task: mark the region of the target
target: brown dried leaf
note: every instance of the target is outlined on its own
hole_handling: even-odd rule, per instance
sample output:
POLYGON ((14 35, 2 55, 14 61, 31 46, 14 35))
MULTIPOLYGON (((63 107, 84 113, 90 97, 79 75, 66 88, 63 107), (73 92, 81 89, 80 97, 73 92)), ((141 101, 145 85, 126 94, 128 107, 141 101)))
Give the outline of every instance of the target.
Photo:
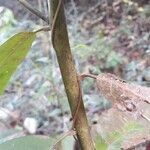
POLYGON ((141 143, 145 143, 146 141, 150 141, 150 88, 146 87, 143 87, 135 84, 131 84, 126 82, 114 75, 112 74, 104 73, 99 75, 98 75, 96 79, 97 86, 100 91, 101 94, 109 100, 111 100, 113 104, 113 107, 103 113, 102 114, 98 123, 98 128, 106 132, 110 132, 116 130, 117 130, 122 127, 125 122, 135 121, 142 125, 144 128, 144 130, 136 135, 131 139, 126 141, 123 145, 122 149, 129 149, 138 145, 141 143))
POLYGON ((138 86, 140 85, 132 84, 128 83, 123 80, 112 74, 107 73, 103 73, 99 75, 98 75, 96 80, 98 88, 103 96, 110 100, 114 103, 120 103, 124 102, 128 100, 137 101, 135 102, 142 101, 143 101, 149 104, 150 104, 150 88, 146 87, 138 86))

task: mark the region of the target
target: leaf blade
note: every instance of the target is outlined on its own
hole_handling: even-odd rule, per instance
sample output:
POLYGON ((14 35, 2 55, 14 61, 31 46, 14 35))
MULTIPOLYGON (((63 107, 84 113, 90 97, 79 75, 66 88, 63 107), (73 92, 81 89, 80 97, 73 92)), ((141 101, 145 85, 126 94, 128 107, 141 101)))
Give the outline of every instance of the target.
POLYGON ((36 37, 34 32, 20 32, 9 39, 0 46, 0 95, 2 94, 11 76, 15 71, 16 70, 18 65, 23 61, 27 53, 33 42, 35 38, 36 37))
POLYGON ((54 140, 54 139, 50 137, 38 136, 29 135, 27 136, 22 137, 14 139, 13 139, 2 144, 0 144, 0 150, 42 150, 40 149, 45 150, 49 150, 50 146, 53 144, 54 140))

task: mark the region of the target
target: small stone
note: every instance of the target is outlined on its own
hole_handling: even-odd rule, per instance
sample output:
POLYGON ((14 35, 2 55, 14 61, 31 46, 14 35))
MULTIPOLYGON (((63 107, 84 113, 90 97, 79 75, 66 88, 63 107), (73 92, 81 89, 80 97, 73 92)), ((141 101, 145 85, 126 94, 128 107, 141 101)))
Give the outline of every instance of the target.
POLYGON ((8 110, 4 108, 0 108, 0 119, 4 120, 8 120, 6 119, 9 117, 8 113, 9 115, 9 111, 8 110))
POLYGON ((34 118, 29 117, 25 119, 23 125, 26 130, 31 134, 35 134, 37 130, 38 124, 37 120, 34 118))

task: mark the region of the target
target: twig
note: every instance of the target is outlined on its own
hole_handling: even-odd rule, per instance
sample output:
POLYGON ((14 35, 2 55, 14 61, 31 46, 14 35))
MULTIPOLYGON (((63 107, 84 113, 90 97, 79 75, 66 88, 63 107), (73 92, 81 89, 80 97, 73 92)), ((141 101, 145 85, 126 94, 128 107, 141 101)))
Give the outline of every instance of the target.
POLYGON ((76 121, 78 116, 78 112, 80 107, 82 95, 82 89, 81 91, 80 81, 82 81, 85 77, 89 77, 95 79, 97 78, 97 76, 92 74, 87 73, 83 73, 81 74, 80 74, 78 79, 79 89, 79 93, 78 102, 76 107, 75 112, 73 115, 73 120, 72 127, 72 131, 74 129, 76 121))
POLYGON ((82 92, 80 84, 80 80, 79 82, 80 79, 78 78, 79 89, 79 93, 77 105, 75 110, 75 114, 74 112, 72 119, 73 117, 72 130, 74 130, 75 125, 78 115, 79 110, 81 103, 82 96, 82 92))
MULTIPOLYGON (((52 19, 51 31, 52 41, 53 39, 53 33, 56 21, 60 8, 62 0, 59 0, 58 6, 57 6, 55 14, 53 20, 52 19)), ((53 40, 52 43, 53 45, 53 40)))
POLYGON ((48 17, 46 17, 38 10, 32 6, 25 0, 16 0, 19 2, 26 8, 38 17, 40 18, 49 24, 49 20, 48 17))
POLYGON ((50 26, 47 26, 43 27, 33 32, 36 33, 43 31, 50 31, 51 29, 51 27, 50 26))
POLYGON ((149 118, 143 114, 141 112, 140 114, 141 116, 149 122, 150 122, 150 118, 149 118))
MULTIPOLYGON (((53 32, 56 20, 59 12, 62 0, 59 0, 59 3, 56 10, 54 17, 52 21, 52 23, 51 28, 49 24, 49 26, 46 26, 42 28, 35 31, 33 32, 37 33, 43 31, 50 31, 51 29, 51 34, 53 37, 53 32)), ((26 1, 24 0, 17 0, 20 1, 26 1)))
MULTIPOLYGON (((42 11, 42 4, 41 0, 38 0, 38 8, 41 13, 42 11)), ((40 18, 39 22, 42 26, 43 24, 43 20, 41 19, 40 18)), ((45 14, 46 14, 46 13, 45 12, 45 14)))
MULTIPOLYGON (((51 14, 50 9, 50 4, 49 0, 47 0, 48 10, 48 17, 50 18, 50 12, 51 14)), ((49 20, 50 20, 51 19, 49 19, 49 20)))
POLYGON ((61 136, 54 144, 54 146, 53 144, 50 148, 50 150, 54 150, 57 144, 61 141, 68 136, 73 136, 77 133, 73 130, 70 130, 68 131, 61 136))
POLYGON ((82 80, 86 77, 91 77, 89 78, 97 79, 97 75, 92 74, 88 73, 83 73, 81 74, 80 75, 80 80, 82 80))
POLYGON ((78 102, 76 107, 75 112, 73 115, 73 118, 72 129, 74 129, 76 121, 78 116, 78 112, 80 107, 82 95, 82 89, 81 91, 80 81, 82 81, 85 77, 89 77, 95 79, 97 78, 97 76, 92 74, 87 73, 84 73, 80 74, 78 79, 79 89, 79 93, 78 102))
POLYGON ((97 4, 93 6, 85 12, 83 14, 80 18, 79 20, 83 20, 84 18, 85 17, 91 13, 91 12, 96 10, 100 5, 101 7, 102 1, 101 1, 97 3, 95 3, 97 4))

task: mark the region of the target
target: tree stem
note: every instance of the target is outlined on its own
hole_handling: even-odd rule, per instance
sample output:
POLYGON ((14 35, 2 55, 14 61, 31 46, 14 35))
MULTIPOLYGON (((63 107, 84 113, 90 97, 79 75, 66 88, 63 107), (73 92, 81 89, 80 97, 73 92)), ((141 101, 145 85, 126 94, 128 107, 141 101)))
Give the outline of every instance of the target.
MULTIPOLYGON (((79 100, 80 101, 80 105, 78 110, 77 117, 75 123, 75 128, 77 133, 77 137, 79 141, 82 150, 95 150, 94 146, 90 133, 86 115, 83 102, 81 93, 80 88, 79 80, 72 56, 70 47, 69 42, 66 24, 63 5, 62 2, 57 16, 55 19, 55 24, 51 26, 53 26, 52 35, 52 43, 55 50, 60 68, 63 80, 71 111, 73 116, 76 111, 78 104, 79 100)), ((55 16, 55 14, 58 8, 59 0, 49 0, 51 8, 51 20, 53 20, 55 16)))

